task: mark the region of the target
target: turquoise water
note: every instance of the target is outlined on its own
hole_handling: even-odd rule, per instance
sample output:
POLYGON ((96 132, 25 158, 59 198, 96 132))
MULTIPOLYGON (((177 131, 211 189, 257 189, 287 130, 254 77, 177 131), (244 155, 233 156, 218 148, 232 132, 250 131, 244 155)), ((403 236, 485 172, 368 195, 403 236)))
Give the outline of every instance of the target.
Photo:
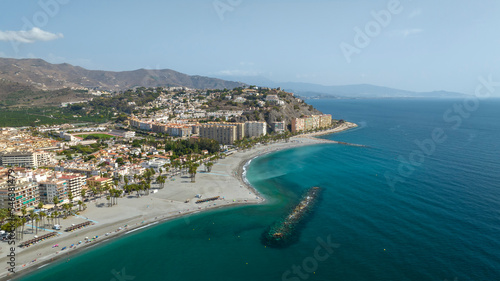
POLYGON ((48 266, 21 280, 295 280, 498 280, 500 273, 500 242, 498 235, 500 228, 500 100, 485 101, 456 128, 457 120, 446 122, 442 115, 460 100, 316 100, 310 102, 321 111, 360 124, 360 128, 324 138, 367 145, 363 147, 328 144, 292 149, 271 154, 253 160, 247 172, 249 181, 269 199, 269 204, 221 210, 176 220, 135 232, 119 239, 88 250, 78 256, 48 266), (300 240, 286 249, 265 248, 258 239, 267 226, 283 215, 296 202, 303 191, 312 186, 319 186, 324 189, 322 201, 300 234, 300 240), (440 128, 446 136, 446 141, 435 145, 431 153, 418 153, 419 147, 414 143, 432 138, 432 132, 440 128), (412 154, 415 165, 407 165, 400 172, 401 161, 408 161, 412 154), (324 247, 325 243, 317 241, 331 242, 330 248, 324 247), (396 185, 389 183, 398 178, 396 185))

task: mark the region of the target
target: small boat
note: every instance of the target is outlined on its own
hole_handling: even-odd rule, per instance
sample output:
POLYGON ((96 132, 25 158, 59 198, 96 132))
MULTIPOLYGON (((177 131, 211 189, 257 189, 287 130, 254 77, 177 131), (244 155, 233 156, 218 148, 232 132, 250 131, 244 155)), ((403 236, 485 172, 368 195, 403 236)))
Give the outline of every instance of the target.
POLYGON ((63 247, 61 250, 61 251, 66 249, 68 247, 63 247))

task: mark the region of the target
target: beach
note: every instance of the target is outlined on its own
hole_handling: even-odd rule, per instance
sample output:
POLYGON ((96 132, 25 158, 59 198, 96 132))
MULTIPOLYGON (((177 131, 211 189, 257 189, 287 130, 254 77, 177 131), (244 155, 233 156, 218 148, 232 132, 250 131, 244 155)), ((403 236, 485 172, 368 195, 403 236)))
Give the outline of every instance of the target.
MULTIPOLYGON (((328 143, 333 142, 313 137, 338 132, 356 127, 356 124, 346 122, 336 128, 315 133, 293 137, 287 142, 284 141, 265 145, 258 145, 250 149, 236 152, 215 163, 210 173, 206 172, 203 165, 197 171, 195 184, 191 182, 189 175, 177 176, 166 181, 164 188, 145 196, 138 197, 134 194, 118 199, 118 204, 108 208, 105 197, 86 203, 88 207, 77 216, 69 217, 60 221, 62 228, 57 231, 59 235, 26 248, 16 247, 16 275, 7 276, 7 243, 1 243, 0 260, 4 269, 0 274, 0 278, 5 279, 16 277, 37 269, 53 261, 61 259, 71 259, 71 256, 85 249, 102 242, 157 223, 182 216, 189 222, 188 215, 217 208, 249 204, 259 204, 265 202, 264 198, 251 186, 245 182, 244 176, 246 163, 255 157, 276 151, 301 146, 328 143), (68 227, 89 221, 89 226, 70 232, 63 231, 68 227), (202 199, 220 196, 218 200, 196 204, 196 195, 201 195, 202 199)), ((31 232, 31 226, 25 226, 25 233, 20 242, 32 239, 35 234, 31 232)), ((45 230, 38 229, 38 237, 55 230, 45 230)))

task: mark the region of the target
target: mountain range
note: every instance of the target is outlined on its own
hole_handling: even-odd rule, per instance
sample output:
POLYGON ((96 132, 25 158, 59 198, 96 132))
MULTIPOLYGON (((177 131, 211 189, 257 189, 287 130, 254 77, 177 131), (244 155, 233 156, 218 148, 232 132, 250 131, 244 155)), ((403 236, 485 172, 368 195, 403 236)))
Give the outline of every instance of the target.
POLYGON ((17 83, 26 87, 31 87, 40 90, 56 90, 66 88, 79 89, 84 88, 111 91, 121 91, 136 87, 177 87, 181 86, 190 88, 201 89, 222 89, 226 88, 231 89, 245 85, 243 83, 226 81, 219 79, 200 76, 190 76, 170 69, 154 70, 141 69, 130 71, 115 72, 111 71, 89 70, 78 66, 74 66, 66 63, 60 64, 52 64, 40 59, 20 59, 0 58, 0 78, 4 81, 8 81, 17 83))
POLYGON ((214 78, 196 75, 192 76, 168 69, 156 70, 139 69, 137 70, 116 72, 112 71, 90 70, 65 63, 61 64, 52 64, 40 59, 22 59, 0 58, 0 97, 8 95, 14 95, 19 91, 49 91, 65 89, 80 89, 85 88, 90 89, 112 91, 122 91, 136 87, 185 87, 197 89, 230 89, 250 85, 254 85, 275 88, 280 87, 297 95, 306 98, 404 98, 465 97, 465 94, 445 91, 423 92, 417 92, 365 84, 337 86, 329 86, 307 83, 290 82, 278 83, 258 76, 250 77, 221 76, 214 78), (235 79, 242 82, 233 82, 235 79))
POLYGON ((287 91, 293 92, 295 94, 304 98, 460 98, 468 96, 462 93, 444 91, 420 92, 410 91, 366 84, 345 85, 335 86, 327 86, 309 83, 291 82, 274 82, 265 78, 256 76, 243 76, 239 77, 231 76, 218 76, 218 78, 225 79, 231 79, 243 82, 250 85, 257 85, 274 88, 279 87, 287 91))

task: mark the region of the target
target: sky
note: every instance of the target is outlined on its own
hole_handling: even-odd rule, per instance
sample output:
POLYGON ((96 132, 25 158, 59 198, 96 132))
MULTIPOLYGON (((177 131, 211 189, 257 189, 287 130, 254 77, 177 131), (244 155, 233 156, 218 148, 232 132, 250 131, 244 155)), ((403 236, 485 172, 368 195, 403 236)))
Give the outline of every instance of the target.
POLYGON ((141 69, 172 69, 186 74, 239 79, 243 77, 260 77, 277 82, 302 82, 326 85, 370 84, 414 91, 445 90, 471 94, 479 83, 478 78, 492 76, 494 81, 500 81, 500 0, 438 0, 282 0, 141 0, 35 0, 31 1, 1 0, 0 5, 0 57, 23 58, 41 58, 52 63, 69 63, 90 69, 119 71, 141 69))

